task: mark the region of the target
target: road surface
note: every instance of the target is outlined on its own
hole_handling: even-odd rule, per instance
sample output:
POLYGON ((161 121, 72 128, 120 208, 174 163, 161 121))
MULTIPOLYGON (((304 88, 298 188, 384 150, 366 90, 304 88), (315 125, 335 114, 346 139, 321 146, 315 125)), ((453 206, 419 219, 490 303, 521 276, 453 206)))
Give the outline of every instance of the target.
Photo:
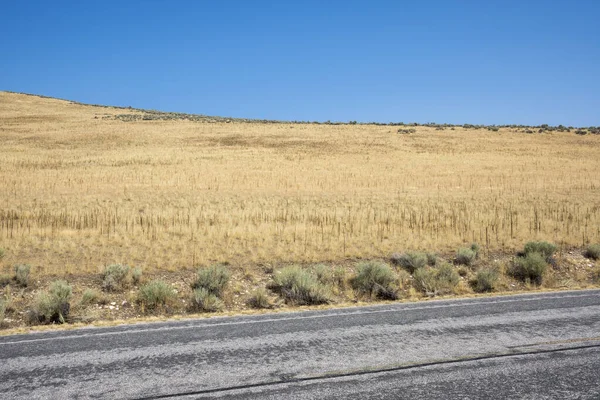
POLYGON ((367 307, 205 319, 30 334, 0 337, 0 398, 46 399, 50 398, 179 399, 208 398, 244 399, 383 398, 434 399, 524 398, 539 399, 600 398, 600 290, 583 291, 381 305, 367 307))

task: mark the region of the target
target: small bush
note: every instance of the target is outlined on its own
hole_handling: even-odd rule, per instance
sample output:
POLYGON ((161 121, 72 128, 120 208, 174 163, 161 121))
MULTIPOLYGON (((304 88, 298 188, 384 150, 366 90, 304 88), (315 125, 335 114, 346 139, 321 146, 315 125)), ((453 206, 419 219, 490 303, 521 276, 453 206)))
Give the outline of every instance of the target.
POLYGON ((451 265, 447 264, 444 264, 436 268, 426 268, 418 269, 414 274, 414 284, 416 289, 428 295, 434 296, 440 294, 451 293, 459 283, 460 277, 451 265))
POLYGON ((427 254, 426 252, 427 265, 431 266, 435 266, 437 263, 437 254, 428 252, 427 254))
POLYGON ((127 277, 130 271, 130 267, 126 265, 118 264, 113 264, 106 267, 103 273, 103 282, 102 286, 104 290, 110 292, 115 291, 122 290, 126 284, 127 277))
POLYGON ((474 291, 479 293, 490 292, 494 290, 497 281, 499 277, 498 271, 494 269, 489 268, 479 269, 474 279, 471 281, 471 285, 474 291))
POLYGON ((306 305, 324 304, 330 302, 330 293, 326 286, 319 282, 316 276, 307 271, 295 266, 290 266, 282 269, 273 275, 273 281, 269 286, 269 288, 282 295, 286 301, 293 304, 306 305))
POLYGON ((455 260, 456 264, 469 266, 475 261, 477 254, 476 252, 469 248, 459 248, 456 255, 455 260))
POLYGON ((247 303, 250 307, 258 309, 265 308, 272 308, 269 300, 268 295, 265 289, 260 288, 255 291, 249 299, 247 303))
POLYGON ((72 288, 66 281, 60 280, 51 282, 48 292, 41 292, 34 301, 33 307, 29 314, 29 323, 64 323, 68 316, 70 309, 70 305, 69 301, 72 294, 72 288))
POLYGON ((194 309, 200 310, 206 312, 214 312, 221 311, 224 307, 224 303, 213 293, 207 289, 203 287, 199 287, 193 291, 192 296, 191 302, 194 309))
POLYGON ((478 259, 480 255, 481 248, 480 248, 479 244, 475 243, 472 243, 470 247, 470 248, 475 254, 475 258, 478 259))
POLYGON ((5 254, 5 250, 2 248, 0 248, 0 260, 2 260, 4 258, 5 254))
POLYGON ((86 306, 95 303, 99 302, 102 297, 102 294, 98 291, 94 289, 87 289, 83 292, 82 297, 80 303, 81 306, 86 306))
POLYGON ((136 267, 131 270, 132 281, 134 285, 138 285, 139 284, 141 280, 142 274, 143 273, 141 267, 136 267))
POLYGON ((14 277, 16 282, 19 286, 26 287, 29 285, 29 282, 31 266, 27 264, 19 264, 14 267, 15 275, 14 277))
POLYGON ((197 278, 192 284, 192 289, 204 288, 214 295, 218 297, 222 296, 223 292, 229 281, 231 275, 229 271, 225 266, 219 265, 214 265, 207 268, 200 268, 197 273, 197 278))
POLYGON ((584 256, 587 258, 591 259, 596 260, 600 259, 600 244, 590 244, 592 245, 588 245, 584 252, 584 256))
POLYGON ((0 299, 0 326, 2 326, 6 311, 6 303, 4 300, 0 299))
POLYGON ((547 267, 546 259, 538 252, 531 252, 522 257, 518 257, 513 264, 510 273, 512 276, 523 281, 529 280, 532 283, 538 285, 542 283, 543 275, 547 267))
POLYGON ((143 305, 145 309, 152 310, 159 306, 164 306, 169 301, 175 297, 175 293, 170 285, 160 280, 154 280, 144 285, 139 289, 138 296, 138 302, 143 305))
POLYGON ((391 260, 393 264, 398 265, 407 270, 410 274, 414 273, 418 269, 424 267, 427 263, 427 258, 425 254, 414 252, 408 252, 400 255, 394 254, 391 260))
POLYGON ((12 279, 10 275, 8 275, 2 274, 4 275, 0 275, 0 287, 2 287, 6 286, 10 283, 12 279))
POLYGON ((543 241, 539 241, 537 242, 529 242, 525 244, 524 249, 524 255, 526 256, 532 253, 538 253, 549 263, 553 255, 557 249, 555 245, 551 243, 543 241))
POLYGON ((330 266, 323 264, 318 264, 313 267, 314 273, 318 281, 322 284, 326 286, 336 286, 342 289, 345 285, 346 277, 346 272, 344 268, 340 267, 334 268, 330 266))
POLYGON ((398 277, 396 273, 385 263, 370 262, 365 262, 358 265, 357 273, 351 282, 354 289, 361 293, 374 297, 393 300, 398 298, 398 289, 397 285, 398 277))

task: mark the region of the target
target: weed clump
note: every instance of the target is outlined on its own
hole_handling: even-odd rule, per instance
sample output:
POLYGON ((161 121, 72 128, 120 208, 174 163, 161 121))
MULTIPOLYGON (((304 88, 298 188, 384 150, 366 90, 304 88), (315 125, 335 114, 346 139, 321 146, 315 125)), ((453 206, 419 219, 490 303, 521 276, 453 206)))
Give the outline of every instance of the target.
POLYGON ((152 310, 160 306, 166 305, 169 301, 175 297, 175 293, 170 285, 160 280, 154 280, 140 287, 138 294, 138 301, 146 310, 152 310))
POLYGON ((600 259, 600 244, 592 244, 587 246, 584 252, 584 256, 589 259, 596 260, 600 259))
POLYGON ((2 248, 0 248, 0 260, 2 260, 4 258, 5 254, 5 250, 2 248))
POLYGON ((496 283, 499 277, 498 271, 496 269, 488 268, 483 268, 478 271, 474 279, 470 282, 473 289, 476 293, 492 292, 495 288, 496 283))
POLYGON ((38 295, 34 302, 33 307, 30 311, 28 316, 29 322, 33 324, 38 323, 65 323, 70 310, 70 299, 72 295, 72 288, 66 281, 60 280, 56 280, 51 283, 47 292, 43 292, 38 295))
POLYGON ((398 276, 387 264, 375 262, 364 262, 359 264, 356 276, 352 280, 352 285, 354 289, 363 294, 373 297, 385 299, 390 299, 394 300, 398 298, 398 276))
POLYGON ((414 276, 414 284, 416 289, 430 296, 452 293, 460 281, 460 277, 459 275, 450 264, 445 263, 440 266, 435 268, 422 268, 415 271, 414 276))
POLYGON ((428 260, 427 256, 425 254, 416 252, 408 252, 403 254, 397 254, 392 255, 391 261, 394 265, 398 265, 406 270, 412 274, 418 269, 423 267, 427 264, 428 260))
POLYGON ((2 274, 1 276, 0 274, 0 288, 1 288, 8 285, 11 282, 12 278, 11 276, 6 274, 2 274))
POLYGON ((103 282, 102 287, 105 291, 112 292, 122 290, 125 286, 127 282, 127 278, 130 270, 130 266, 119 264, 113 264, 106 267, 103 273, 103 282))
POLYGON ((22 287, 27 287, 29 284, 29 282, 31 266, 27 264, 18 264, 20 265, 15 265, 14 269, 15 273, 14 278, 17 284, 22 287))
POLYGON ((250 307, 258 309, 271 308, 271 305, 266 290, 262 288, 258 288, 252 295, 248 300, 247 303, 250 307))
POLYGON ((136 267, 132 269, 131 272, 132 281, 134 285, 138 285, 140 283, 142 275, 142 271, 141 267, 136 267))
POLYGON ((469 266, 479 257, 479 253, 480 249, 478 245, 474 243, 468 248, 459 248, 456 255, 455 260, 456 264, 469 266))
POLYGON ((207 268, 201 268, 198 270, 196 279, 192 284, 193 289, 203 288, 212 294, 218 297, 222 296, 231 276, 230 272, 225 266, 219 265, 214 265, 207 268))
POLYGON ((94 289, 86 289, 83 293, 80 301, 80 305, 84 307, 94 303, 98 303, 102 301, 103 301, 103 295, 98 291, 94 289))
POLYGON ((283 268, 273 276, 273 281, 269 284, 269 288, 283 296, 287 303, 302 305, 311 305, 324 304, 330 302, 330 294, 328 288, 318 280, 316 276, 305 270, 297 266, 290 266, 283 268))
POLYGON ((222 300, 217 296, 209 290, 203 287, 199 287, 193 291, 191 300, 193 308, 206 312, 216 312, 220 311, 224 308, 224 304, 222 300))
POLYGON ((0 299, 0 326, 2 326, 6 311, 6 302, 2 299, 0 299))
POLYGON ((427 254, 426 252, 427 265, 431 266, 435 266, 437 263, 437 254, 435 253, 428 252, 427 254))
POLYGON ((543 276, 548 264, 542 254, 535 252, 531 252, 522 257, 518 257, 513 263, 512 267, 509 272, 515 278, 525 282, 528 281, 539 286, 542 282, 543 276))

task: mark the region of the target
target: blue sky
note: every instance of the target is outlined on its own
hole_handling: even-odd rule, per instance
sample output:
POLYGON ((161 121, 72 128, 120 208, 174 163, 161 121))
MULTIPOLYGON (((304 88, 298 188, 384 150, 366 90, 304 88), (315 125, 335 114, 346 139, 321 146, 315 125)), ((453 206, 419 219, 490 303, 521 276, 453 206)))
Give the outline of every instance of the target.
POLYGON ((84 102, 226 116, 291 120, 466 123, 479 124, 540 124, 584 126, 600 125, 600 1, 409 1, 227 1, 147 1, 58 2, 38 1, 2 2, 0 17, 0 90, 34 93, 84 102))

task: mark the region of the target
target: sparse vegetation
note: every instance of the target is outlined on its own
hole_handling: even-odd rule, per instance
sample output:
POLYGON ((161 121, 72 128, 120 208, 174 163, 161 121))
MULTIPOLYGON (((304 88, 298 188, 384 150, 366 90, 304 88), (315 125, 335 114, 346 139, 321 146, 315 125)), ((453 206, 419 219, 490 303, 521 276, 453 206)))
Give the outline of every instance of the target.
POLYGON ((154 280, 140 287, 138 294, 138 302, 147 310, 153 310, 160 306, 164 306, 171 300, 175 298, 175 293, 172 287, 163 281, 159 280, 154 280))
POLYGON ((494 291, 496 284, 498 280, 499 276, 497 269, 491 268, 481 268, 477 273, 474 279, 470 282, 472 287, 475 292, 481 293, 494 291))
POLYGON ((534 252, 530 251, 530 252, 521 257, 517 257, 512 266, 510 272, 512 276, 523 281, 528 281, 536 285, 541 285, 547 266, 547 262, 543 255, 538 252, 534 252))
POLYGON ((12 280, 11 276, 6 274, 1 274, 0 277, 0 288, 1 288, 9 284, 12 280))
POLYGON ((532 253, 537 253, 541 255, 546 261, 546 262, 550 262, 554 254, 557 249, 555 245, 551 243, 543 241, 533 241, 525 244, 524 249, 524 255, 526 256, 532 253))
POLYGON ((596 260, 600 259, 600 244, 591 244, 586 247, 586 248, 584 252, 584 256, 589 259, 596 260))
POLYGON ((398 299, 398 276, 387 264, 378 262, 363 262, 358 265, 356 275, 352 280, 352 285, 356 291, 374 298, 391 299, 398 299))
POLYGON ((221 297, 230 279, 231 275, 227 267, 220 265, 213 265, 207 268, 201 268, 198 270, 196 279, 192 285, 193 289, 203 288, 217 297, 221 297))
POLYGON ((94 289, 86 289, 83 293, 80 301, 80 305, 85 307, 86 306, 96 303, 100 302, 103 298, 103 295, 98 290, 94 289))
POLYGON ((258 309, 271 308, 271 304, 267 293, 265 289, 261 288, 255 290, 251 296, 248 300, 248 304, 250 307, 258 309))
POLYGON ((330 290, 317 279, 312 273, 297 266, 289 266, 281 269, 274 274, 272 283, 268 287, 279 294, 290 304, 302 305, 312 305, 328 303, 330 300, 330 290))
POLYGON ((60 280, 56 280, 51 283, 48 291, 39 293, 34 302, 33 308, 29 312, 29 321, 31 324, 42 323, 65 323, 70 311, 70 299, 72 295, 72 288, 66 281, 60 280))
POLYGON ((30 276, 31 266, 27 264, 19 264, 14 267, 14 269, 15 273, 14 278, 17 284, 18 285, 22 287, 27 287, 29 284, 29 280, 30 276))
POLYGON ((5 250, 2 248, 0 248, 0 261, 4 258, 5 254, 5 250))
POLYGON ((197 287, 193 292, 191 301, 193 309, 199 310, 205 312, 215 312, 220 311, 224 308, 224 304, 222 300, 217 296, 213 293, 207 289, 203 287, 197 287))
POLYGON ((138 285, 140 283, 142 275, 143 272, 141 267, 138 266, 138 267, 133 268, 131 271, 132 282, 134 285, 138 285))
POLYGON ((426 255, 422 253, 414 252, 409 252, 402 254, 394 254, 391 260, 393 264, 398 265, 407 270, 410 274, 414 273, 418 269, 423 267, 428 264, 428 259, 426 255))
POLYGON ((456 264, 469 266, 475 261, 477 254, 476 252, 469 248, 459 248, 456 255, 455 260, 456 264))
POLYGON ((458 273, 450 264, 445 263, 437 267, 431 267, 421 268, 415 271, 414 276, 414 284, 416 289, 430 296, 452 293, 460 281, 460 277, 458 273))
POLYGON ((127 278, 130 270, 130 266, 119 264, 113 264, 106 267, 103 273, 103 282, 102 286, 105 291, 111 292, 121 290, 126 286, 127 282, 127 278))
POLYGON ((427 254, 426 252, 427 265, 431 266, 435 266, 437 263, 437 255, 436 253, 428 252, 427 254))

